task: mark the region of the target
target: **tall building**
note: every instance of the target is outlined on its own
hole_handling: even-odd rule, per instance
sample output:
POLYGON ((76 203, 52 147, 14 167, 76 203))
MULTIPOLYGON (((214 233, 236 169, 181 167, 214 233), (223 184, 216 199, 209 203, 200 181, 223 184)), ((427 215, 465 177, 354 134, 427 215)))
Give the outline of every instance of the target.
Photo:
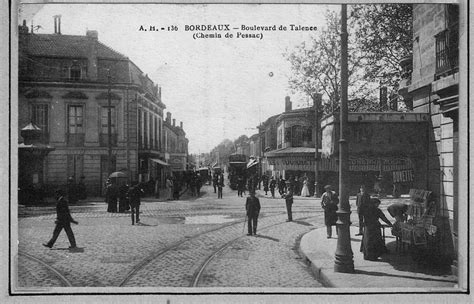
POLYGON ((19 73, 18 126, 20 130, 35 128, 39 132, 38 141, 47 147, 49 153, 37 153, 36 148, 28 147, 24 137, 19 137, 19 189, 29 189, 33 186, 48 189, 63 185, 70 176, 77 181, 83 176, 89 195, 100 195, 104 189, 104 184, 110 172, 121 170, 127 173, 130 180, 137 179, 145 181, 152 177, 152 159, 164 160, 163 143, 163 112, 165 105, 161 99, 161 89, 128 58, 99 41, 97 31, 88 30, 85 36, 61 34, 61 18, 55 15, 55 32, 51 34, 37 34, 30 32, 24 21, 19 28, 19 73), (34 161, 31 155, 43 155, 34 161), (21 157, 29 150, 27 157, 21 157), (109 110, 111 119, 109 128, 109 110))
MULTIPOLYGON (((428 149, 428 176, 425 187, 436 195, 439 202, 439 209, 444 218, 449 219, 449 225, 454 241, 455 253, 457 248, 458 222, 458 181, 459 117, 459 37, 465 33, 460 33, 459 4, 415 4, 413 8, 413 57, 403 60, 402 64, 406 72, 404 78, 400 84, 400 92, 409 103, 413 105, 413 111, 417 112, 428 113, 430 126, 428 149)), ((452 250, 452 246, 446 246, 446 250, 452 250)), ((449 245, 453 242, 449 240, 444 243, 449 245)))

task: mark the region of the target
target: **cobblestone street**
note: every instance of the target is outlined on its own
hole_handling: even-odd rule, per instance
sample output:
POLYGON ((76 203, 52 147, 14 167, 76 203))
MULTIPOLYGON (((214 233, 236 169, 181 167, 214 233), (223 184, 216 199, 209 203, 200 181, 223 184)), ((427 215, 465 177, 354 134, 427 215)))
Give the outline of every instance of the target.
POLYGON ((211 187, 204 187, 204 193, 200 198, 184 197, 181 201, 154 202, 148 199, 142 203, 141 224, 132 226, 129 213, 105 213, 105 204, 100 202, 71 207, 72 216, 80 223, 72 227, 78 244, 78 250, 70 250, 66 234, 62 232, 53 249, 42 246, 52 235, 55 216, 53 209, 47 214, 32 216, 39 207, 21 208, 19 222, 18 288, 55 287, 71 286, 82 287, 183 287, 322 287, 311 274, 295 250, 300 236, 322 224, 322 213, 317 200, 306 198, 296 199, 294 206, 294 222, 287 223, 284 200, 267 198, 264 194, 260 198, 262 206, 257 236, 248 237, 244 228, 244 210, 245 198, 238 198, 235 192, 227 188, 224 192, 224 199, 218 200, 211 187))

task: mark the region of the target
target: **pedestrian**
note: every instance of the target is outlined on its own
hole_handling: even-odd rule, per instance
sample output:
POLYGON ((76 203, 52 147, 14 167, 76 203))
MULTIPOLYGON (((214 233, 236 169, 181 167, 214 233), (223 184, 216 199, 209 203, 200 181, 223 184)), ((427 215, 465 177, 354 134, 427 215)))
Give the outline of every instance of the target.
POLYGON ((144 193, 139 184, 137 181, 134 181, 127 194, 128 201, 130 206, 131 212, 132 225, 135 225, 134 224, 136 220, 137 225, 140 221, 139 216, 139 209, 141 201, 141 197, 144 193))
POLYGON ((129 208, 129 204, 127 198, 127 193, 129 190, 129 186, 125 182, 121 185, 119 186, 118 191, 118 200, 119 204, 118 211, 120 213, 124 213, 129 208))
POLYGON ((213 183, 214 193, 216 193, 218 181, 218 177, 219 177, 217 173, 214 173, 213 178, 213 183))
POLYGON ((359 192, 357 195, 356 204, 359 221, 359 232, 355 235, 358 236, 363 235, 363 217, 362 212, 363 214, 363 209, 367 207, 369 205, 370 201, 370 196, 366 191, 365 185, 361 185, 360 188, 359 192))
POLYGON ((167 200, 172 200, 173 190, 173 182, 171 176, 168 176, 166 182, 167 196, 167 200))
POLYGON ((245 187, 245 182, 243 177, 242 176, 238 176, 237 181, 238 196, 241 197, 243 196, 243 194, 245 187))
POLYGON ((266 196, 269 190, 269 181, 267 176, 265 175, 263 175, 263 185, 265 194, 266 196))
POLYGON ((117 208, 118 190, 114 183, 113 184, 109 178, 106 183, 106 191, 105 198, 107 205, 107 212, 109 212, 113 213, 117 212, 117 208))
POLYGON ((275 199, 275 194, 276 182, 275 178, 272 175, 270 182, 270 186, 269 184, 271 194, 273 199, 274 197, 275 199))
POLYGON ((69 210, 68 203, 62 190, 58 190, 55 192, 57 203, 56 208, 57 218, 55 222, 56 225, 52 237, 48 242, 42 245, 46 247, 52 248, 58 237, 62 229, 64 229, 67 235, 70 245, 70 249, 77 248, 75 239, 74 234, 71 228, 70 223, 78 224, 78 222, 73 219, 71 215, 69 210))
POLYGON ((224 185, 224 177, 222 173, 220 174, 219 174, 217 183, 218 193, 218 198, 222 199, 223 197, 223 193, 222 193, 224 185))
POLYGON ((173 197, 175 200, 179 200, 180 196, 181 186, 181 182, 179 178, 175 177, 173 183, 173 197))
POLYGON ((71 175, 68 179, 67 184, 67 197, 70 204, 74 204, 77 203, 77 186, 73 177, 71 175))
POLYGON ((248 221, 247 223, 248 229, 248 233, 247 235, 251 236, 253 233, 253 235, 257 235, 257 230, 258 218, 261 207, 259 200, 255 195, 255 191, 250 191, 250 194, 248 198, 247 196, 246 203, 246 213, 248 221))
POLYGON ((78 199, 83 200, 85 200, 87 197, 87 193, 85 183, 85 176, 81 174, 79 183, 77 185, 77 193, 78 199))
POLYGON ((365 260, 369 260, 373 261, 377 260, 380 256, 388 251, 382 238, 381 231, 381 225, 379 219, 383 220, 388 226, 392 227, 391 222, 387 219, 382 211, 378 208, 380 204, 380 200, 376 198, 372 198, 367 208, 363 208, 363 216, 364 232, 361 244, 360 250, 363 254, 365 260))
POLYGON ((325 191, 321 197, 321 205, 324 210, 324 215, 325 223, 327 230, 327 238, 332 238, 332 226, 336 224, 337 218, 337 205, 339 201, 338 197, 335 191, 332 191, 331 185, 327 185, 324 187, 325 191))
POLYGON ((401 237, 401 223, 405 222, 407 218, 406 214, 409 206, 403 203, 395 203, 388 206, 387 210, 392 217, 395 218, 395 221, 392 228, 392 235, 395 236, 401 237))
POLYGON ((309 189, 308 186, 308 179, 306 176, 303 181, 303 186, 301 192, 301 196, 304 197, 309 197, 310 195, 309 189))
POLYGON ((201 175, 198 173, 196 176, 195 181, 196 179, 196 194, 198 198, 200 195, 200 190, 202 186, 202 182, 201 175))
POLYGON ((295 188, 289 187, 288 191, 287 193, 283 195, 285 199, 286 206, 288 218, 286 221, 289 222, 293 221, 292 220, 292 213, 293 195, 293 189, 295 188))
POLYGON ((279 193, 282 197, 286 191, 286 182, 283 177, 284 176, 280 176, 280 177, 279 181, 278 186, 279 193))
POLYGON ((161 182, 159 178, 157 178, 155 182, 154 189, 155 198, 159 198, 160 196, 160 186, 161 182))

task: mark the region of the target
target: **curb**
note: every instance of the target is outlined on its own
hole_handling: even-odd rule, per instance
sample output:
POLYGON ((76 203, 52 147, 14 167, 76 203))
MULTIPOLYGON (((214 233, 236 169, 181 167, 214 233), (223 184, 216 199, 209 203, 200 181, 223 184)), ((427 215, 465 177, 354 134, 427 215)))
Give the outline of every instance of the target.
POLYGON ((298 250, 298 254, 302 257, 304 261, 309 267, 311 272, 318 282, 322 284, 325 287, 332 288, 336 287, 322 271, 322 268, 318 266, 311 262, 311 261, 304 252, 301 247, 301 243, 304 237, 307 237, 308 234, 317 229, 322 229, 320 228, 315 228, 303 234, 299 239, 299 241, 297 245, 298 250))

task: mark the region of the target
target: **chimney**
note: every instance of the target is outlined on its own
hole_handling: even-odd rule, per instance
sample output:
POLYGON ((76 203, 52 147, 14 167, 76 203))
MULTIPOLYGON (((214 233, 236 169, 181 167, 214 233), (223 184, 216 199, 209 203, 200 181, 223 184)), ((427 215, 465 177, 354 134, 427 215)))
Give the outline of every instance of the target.
POLYGON ((86 32, 86 36, 96 40, 98 40, 98 31, 94 30, 87 30, 86 32))
POLYGON ((290 98, 291 97, 287 96, 285 98, 285 112, 291 111, 292 109, 292 101, 291 103, 290 98))
POLYGON ((54 17, 53 15, 54 21, 54 33, 57 34, 61 34, 61 15, 55 15, 54 17))
POLYGON ((166 122, 171 123, 171 114, 172 113, 168 112, 166 114, 166 122))
POLYGON ((172 122, 172 126, 175 127, 175 120, 173 117, 172 122))
POLYGON ((88 64, 87 75, 88 79, 95 80, 97 80, 98 76, 97 57, 98 32, 95 30, 87 30, 86 32, 87 42, 88 52, 87 50, 88 64))
POLYGON ((19 26, 19 34, 28 34, 28 30, 29 31, 27 24, 26 26, 26 20, 23 20, 23 24, 19 26))
POLYGON ((183 122, 181 120, 180 124, 180 128, 183 129, 183 122))

